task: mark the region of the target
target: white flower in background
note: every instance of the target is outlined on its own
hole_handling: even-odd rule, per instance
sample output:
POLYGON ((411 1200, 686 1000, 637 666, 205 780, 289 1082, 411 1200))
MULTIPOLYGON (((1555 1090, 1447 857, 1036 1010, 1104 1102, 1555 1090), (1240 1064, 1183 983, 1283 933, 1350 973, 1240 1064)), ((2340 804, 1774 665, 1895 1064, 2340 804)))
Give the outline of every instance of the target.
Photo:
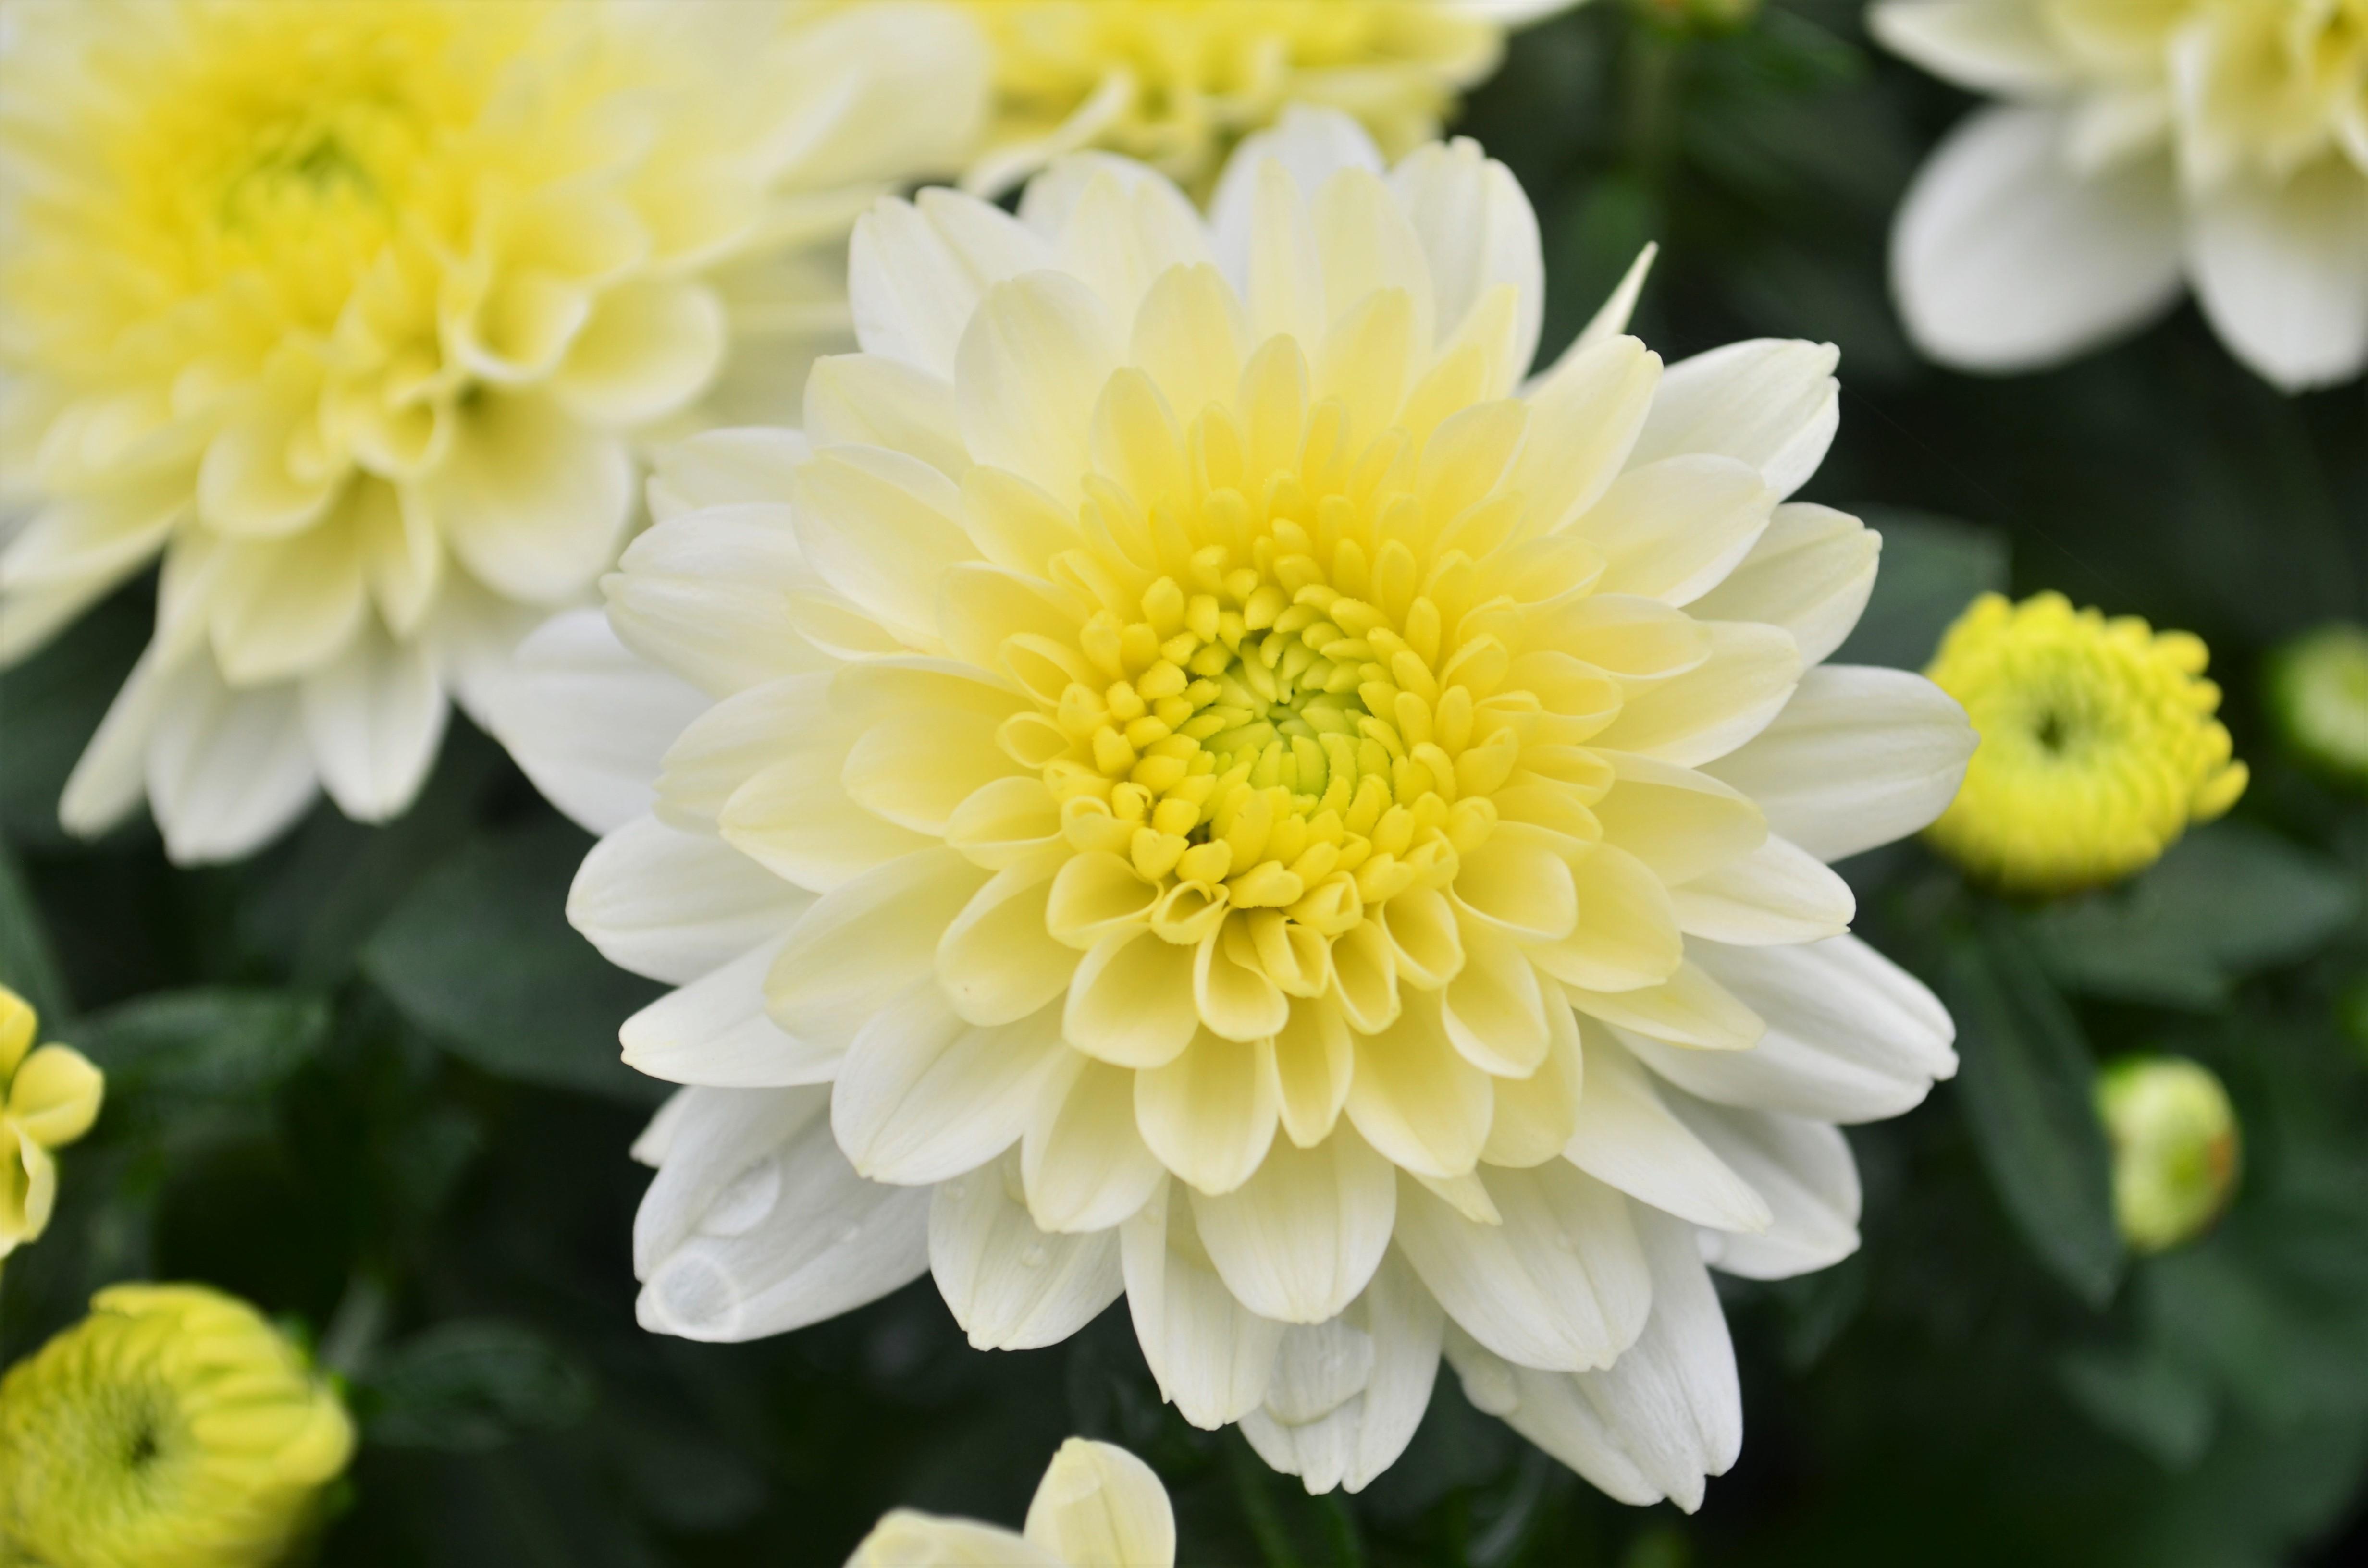
POLYGON ((884 1517, 850 1557, 847 1568, 1172 1568, 1177 1552, 1173 1510, 1158 1477, 1141 1460, 1114 1445, 1072 1437, 1056 1452, 1031 1502, 1021 1534, 964 1519, 945 1518, 898 1508, 884 1517))
POLYGON ((1435 137, 1463 91, 1493 73, 1502 56, 1505 29, 1577 5, 1577 0, 963 0, 988 33, 996 57, 994 106, 983 144, 963 182, 981 195, 1006 190, 1061 154, 1093 148, 1136 157, 1197 191, 1212 181, 1239 138, 1269 126, 1291 102, 1336 108, 1356 118, 1388 154, 1396 156, 1435 137))
POLYGON ((324 787, 348 815, 375 822, 407 806, 434 757, 449 706, 552 608, 584 598, 620 545, 632 506, 634 438, 708 422, 788 417, 813 355, 845 340, 842 244, 854 217, 889 185, 959 162, 984 103, 985 47, 967 20, 939 9, 529 3, 15 0, 0 40, 1 382, 8 390, 0 464, 13 508, 31 511, 0 554, 0 662, 18 658, 161 552, 156 634, 69 785, 60 812, 75 832, 103 831, 147 797, 177 861, 237 857, 279 831, 324 787))
POLYGON ((2368 2, 2332 0, 1884 0, 1869 18, 1873 34, 1896 51, 1957 85, 2012 100, 1975 113, 1941 145, 1908 192, 1894 230, 1893 285, 1912 337, 1935 358, 1968 369, 2009 371, 2058 363, 2156 318, 2192 284, 2203 312, 2232 353, 2278 386, 2291 391, 2343 381, 2368 364, 2368 2))
POLYGON ((608 581, 610 622, 576 611, 529 639, 495 721, 546 790, 604 837, 576 880, 570 916, 614 961, 682 987, 623 1026, 627 1061, 685 1085, 636 1147, 658 1169, 635 1228, 643 1323, 699 1339, 748 1339, 832 1316, 929 1271, 975 1346, 1035 1346, 1063 1339, 1122 1294, 1160 1387, 1196 1425, 1239 1423, 1269 1460, 1317 1490, 1364 1485, 1402 1450, 1425 1406, 1443 1344, 1477 1398, 1619 1497, 1695 1504, 1740 1440, 1734 1361, 1703 1262, 1758 1277, 1820 1267, 1856 1245, 1857 1182, 1837 1123, 1898 1114, 1952 1068, 1950 1020, 1923 988, 1846 933, 1852 896, 1825 862, 1913 831, 1948 802, 1975 740, 1957 707, 1918 676, 1820 665, 1863 606, 1879 543, 1850 517, 1782 500, 1816 467, 1836 426, 1832 348, 1744 343, 1669 368, 1621 329, 1642 267, 1565 358, 1525 388, 1543 302, 1538 235, 1519 186, 1468 141, 1420 149, 1390 172, 1352 121, 1308 110, 1244 145, 1205 223, 1163 177, 1104 154, 1063 160, 1030 186, 1017 217, 944 190, 875 207, 850 248, 861 354, 821 361, 809 383, 805 430, 700 436, 660 464, 654 527, 608 581))

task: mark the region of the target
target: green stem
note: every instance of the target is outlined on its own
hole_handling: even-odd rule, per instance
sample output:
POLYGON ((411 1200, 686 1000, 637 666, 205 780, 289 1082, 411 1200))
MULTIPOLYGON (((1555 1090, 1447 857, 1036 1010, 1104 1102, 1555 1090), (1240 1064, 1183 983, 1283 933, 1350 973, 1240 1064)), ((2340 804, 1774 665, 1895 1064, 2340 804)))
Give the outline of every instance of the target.
POLYGON ((1235 1439, 1228 1444, 1227 1460, 1235 1492, 1268 1568, 1302 1568, 1282 1518, 1267 1486, 1268 1471, 1243 1439, 1235 1439))

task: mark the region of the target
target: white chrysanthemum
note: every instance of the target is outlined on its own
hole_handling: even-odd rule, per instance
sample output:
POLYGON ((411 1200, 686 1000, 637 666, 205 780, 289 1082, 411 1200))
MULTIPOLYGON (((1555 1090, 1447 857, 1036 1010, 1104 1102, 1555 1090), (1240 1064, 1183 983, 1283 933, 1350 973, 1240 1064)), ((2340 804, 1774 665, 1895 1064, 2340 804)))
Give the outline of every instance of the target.
POLYGON ((1124 1292, 1152 1371, 1193 1423, 1239 1422, 1268 1459, 1318 1489, 1362 1486, 1399 1453, 1425 1406, 1442 1344, 1477 1398, 1620 1497, 1696 1502, 1740 1438, 1734 1365, 1704 1262, 1760 1277, 1821 1267, 1855 1245, 1856 1181, 1837 1122, 1897 1114, 1953 1067, 1949 1019, 1924 989, 1847 934, 1851 894, 1823 862, 1913 831, 1950 800, 1974 740, 1956 705, 1912 674, 1820 666, 1865 602, 1878 541, 1848 516, 1781 500, 1814 471, 1836 426, 1831 348, 1745 343, 1670 368, 1621 330, 1631 290, 1528 388, 1543 287, 1534 221, 1518 185, 1469 142, 1421 149, 1388 173, 1351 121, 1309 111, 1245 145, 1205 226, 1172 186, 1142 166, 1094 154, 1054 165, 1012 216, 946 191, 880 205, 856 231, 851 287, 864 352, 816 366, 804 433, 731 431, 687 442, 652 487, 661 520, 608 582, 616 640, 586 611, 539 631, 496 717, 554 799, 608 835, 578 876, 571 918, 617 962, 682 986, 623 1027, 627 1060, 685 1085, 638 1148, 658 1169, 635 1232, 644 1324, 693 1337, 739 1339, 813 1323, 929 1272, 977 1346, 1056 1342, 1124 1292))
POLYGON ((1133 1455, 1110 1444, 1072 1437, 1057 1451, 1034 1494, 1020 1534, 987 1525, 898 1509, 886 1516, 851 1555, 846 1568, 1174 1568, 1176 1534, 1172 1507, 1156 1472, 1133 1455))
POLYGON ((967 20, 936 8, 529 3, 18 0, 0 38, 1 376, 6 381, 6 499, 35 511, 0 555, 0 661, 21 656, 125 577, 163 554, 156 636, 67 789, 61 815, 77 832, 104 830, 147 796, 176 860, 235 857, 279 831, 324 787, 348 814, 379 821, 407 806, 434 756, 449 707, 538 619, 588 593, 628 526, 636 437, 702 423, 786 417, 807 363, 847 332, 840 256, 848 224, 886 186, 959 161, 984 102, 985 47, 967 20))
POLYGON ((2339 0, 1889 0, 1872 12, 1872 30, 1895 51, 1958 85, 2013 100, 1975 114, 1944 142, 1911 187, 1894 233, 1894 286, 1912 336, 1935 358, 1967 368, 2007 371, 2056 363, 2156 317, 2192 283, 2205 315, 2237 358, 2279 386, 2292 391, 2348 379, 2368 363, 2368 2, 2339 0))

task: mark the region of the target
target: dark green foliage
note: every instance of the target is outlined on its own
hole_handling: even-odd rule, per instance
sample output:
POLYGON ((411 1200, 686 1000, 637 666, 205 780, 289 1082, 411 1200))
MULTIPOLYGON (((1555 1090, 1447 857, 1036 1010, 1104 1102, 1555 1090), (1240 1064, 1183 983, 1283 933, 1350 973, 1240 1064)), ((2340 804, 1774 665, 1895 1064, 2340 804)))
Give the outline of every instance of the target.
POLYGON ((458 722, 427 794, 400 822, 362 829, 324 808, 247 865, 176 872, 143 822, 85 846, 57 829, 56 793, 144 638, 153 585, 133 585, 0 682, 0 975, 110 1071, 108 1113, 71 1151, 51 1234, 10 1261, 0 1298, 0 1363, 24 1354, 118 1278, 203 1278, 303 1325, 349 1384, 368 1440, 321 1561, 346 1568, 677 1568, 838 1563, 880 1512, 900 1504, 1017 1523, 1050 1451, 1071 1432, 1124 1442, 1155 1464, 1175 1494, 1187 1563, 1559 1568, 1889 1563, 2180 1568, 2362 1560, 2368 1383, 2368 810, 2278 756, 2252 698, 2267 650, 2328 618, 2368 619, 2368 413, 2360 386, 2283 398, 2234 365, 2189 308, 2133 341, 2044 376, 1973 380, 1925 367, 1902 339, 1883 284, 1884 234, 1904 182, 1967 101, 1868 48, 1856 0, 1787 0, 1738 28, 1689 32, 1601 0, 1520 38, 1461 126, 1512 165, 1537 206, 1549 262, 1548 356, 1574 335, 1648 239, 1662 248, 1635 329, 1669 359, 1748 335, 1829 338, 1842 348, 1842 434, 1803 498, 1861 511, 1885 536, 1883 577, 1843 659, 1918 667, 1974 592, 2044 589, 2204 635, 2253 786, 2229 823, 2201 831, 2130 885, 2042 910, 1989 902, 1911 843, 1851 862, 1861 933, 1947 993, 1961 1020, 1962 1076, 1904 1119, 1851 1131, 1867 1187, 1862 1252, 1820 1276, 1725 1288, 1747 1389, 1745 1455, 1695 1517, 1614 1506, 1466 1403, 1449 1371, 1406 1457, 1359 1497, 1308 1499, 1234 1436, 1195 1432, 1161 1403, 1121 1306, 1057 1348, 993 1356, 969 1350, 927 1279, 845 1319, 755 1346, 690 1346, 635 1326, 629 1234, 645 1175, 625 1153, 662 1090, 618 1063, 616 1025, 659 991, 600 960, 561 914, 586 838, 546 808, 494 746, 458 722), (2215 1231, 2180 1252, 2125 1261, 2112 1234, 2087 1076, 2094 1060, 2139 1050, 2193 1055, 2226 1081, 2245 1129, 2240 1191, 2215 1231))

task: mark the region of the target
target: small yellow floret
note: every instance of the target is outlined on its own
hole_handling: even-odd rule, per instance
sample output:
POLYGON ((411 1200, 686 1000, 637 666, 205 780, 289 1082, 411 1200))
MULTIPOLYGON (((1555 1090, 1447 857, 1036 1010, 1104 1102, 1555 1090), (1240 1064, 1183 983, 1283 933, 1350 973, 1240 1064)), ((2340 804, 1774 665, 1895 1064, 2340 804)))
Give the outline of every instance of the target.
POLYGON ((2189 825, 2220 816, 2241 796, 2248 776, 2244 763, 2232 760, 2230 734, 2214 718, 2220 689, 2202 676, 2209 658, 2203 642, 2188 632, 2155 632, 2138 617, 2106 618, 2050 591, 2015 605, 1997 594, 1983 595, 1950 629, 1926 674, 1964 707, 1981 741, 1956 801, 1926 833, 1931 843, 1975 875, 2013 891, 2057 892, 2113 881, 2150 865, 2189 825))
POLYGON ((1274 121, 1286 102, 1338 108, 1360 119, 1388 157, 1398 156, 1434 136, 1460 90, 1493 71, 1501 51, 1500 28, 1441 0, 972 0, 995 45, 996 107, 986 154, 966 183, 978 189, 1006 188, 1059 153, 1096 145, 1147 162, 1189 186, 1206 187, 1237 140, 1274 121))
POLYGON ((0 984, 0 1258, 39 1237, 47 1227, 54 1203, 57 1176, 52 1152, 81 1138, 96 1121, 103 1096, 103 1076, 94 1065, 69 1046, 51 1044, 34 1049, 38 1022, 34 1009, 14 991, 0 984))
POLYGON ((90 1317, 60 1334, 0 1382, 0 1557, 104 1568, 245 1568, 277 1562, 313 1518, 321 1489, 343 1471, 355 1447, 352 1424, 336 1395, 299 1349, 245 1302, 197 1286, 118 1286, 97 1295, 90 1317))

